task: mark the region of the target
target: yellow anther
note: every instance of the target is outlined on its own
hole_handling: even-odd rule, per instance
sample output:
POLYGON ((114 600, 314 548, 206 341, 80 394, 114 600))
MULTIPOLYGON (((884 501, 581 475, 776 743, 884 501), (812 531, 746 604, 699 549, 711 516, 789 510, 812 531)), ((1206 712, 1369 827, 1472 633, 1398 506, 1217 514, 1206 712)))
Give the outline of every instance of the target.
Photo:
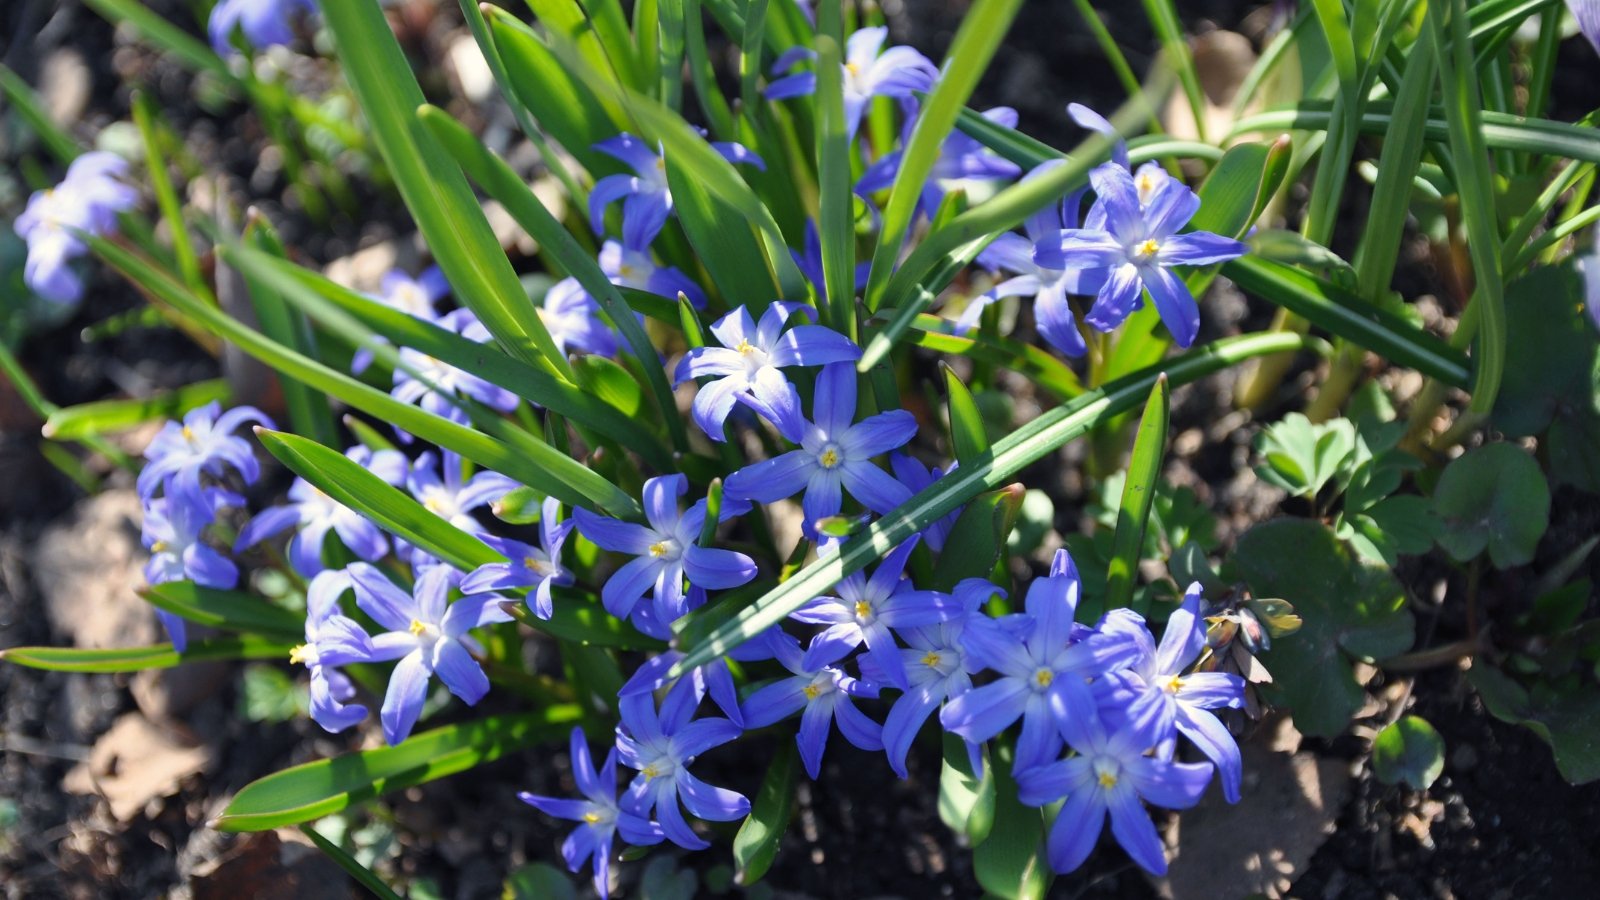
POLYGON ((755 352, 757 348, 746 339, 741 341, 734 349, 742 355, 747 356, 755 352))
POLYGON ((868 618, 872 613, 871 605, 866 601, 862 600, 856 602, 854 606, 854 613, 857 618, 868 618))
POLYGON ((859 77, 861 74, 861 70, 858 64, 851 62, 844 63, 844 68, 850 77, 859 77))
POLYGON ((523 558, 522 563, 524 567, 538 574, 546 574, 549 570, 549 564, 530 555, 523 558))
POLYGON ((303 664, 306 660, 308 653, 308 646, 303 644, 292 648, 289 655, 289 661, 293 664, 303 664))
POLYGON ((597 824, 603 819, 599 812, 590 811, 583 814, 583 820, 590 824, 597 824))
POLYGON ((803 692, 808 700, 814 700, 821 692, 821 688, 814 683, 803 688, 803 692))
POLYGON ((191 442, 194 440, 195 436, 193 429, 189 426, 186 425, 182 427, 181 432, 182 437, 187 441, 191 442))
POLYGON ((1137 247, 1135 252, 1138 257, 1142 259, 1147 259, 1156 255, 1160 249, 1160 243, 1153 238, 1142 241, 1137 247))
POLYGON ((839 452, 835 449, 831 447, 823 451, 819 458, 819 464, 826 469, 831 469, 837 467, 841 461, 839 452))
POLYGON ((1136 181, 1137 190, 1140 196, 1141 200, 1147 199, 1149 195, 1155 189, 1155 180, 1149 173, 1139 175, 1136 181))
POLYGON ((651 556, 659 558, 667 555, 671 548, 669 542, 662 540, 654 543, 647 549, 651 556))
POLYGON ((1098 776, 1098 782, 1103 788, 1110 789, 1115 787, 1118 782, 1118 777, 1115 773, 1109 772, 1100 772, 1098 776))
POLYGON ((429 626, 417 619, 413 619, 410 624, 409 629, 410 633, 416 636, 422 636, 428 629, 429 626))
POLYGON ((661 774, 659 769, 655 765, 651 764, 641 770, 641 774, 647 779, 653 779, 657 777, 661 774))
POLYGON ((1168 693, 1176 695, 1182 690, 1183 684, 1183 679, 1179 676, 1174 675, 1165 683, 1164 688, 1168 693))
POLYGON ((625 263, 619 265, 619 278, 625 281, 634 279, 636 271, 632 265, 625 263))
POLYGON ((1034 680, 1039 688, 1047 688, 1052 684, 1054 677, 1054 673, 1051 669, 1042 668, 1037 670, 1034 676, 1034 680))
POLYGON ((921 660, 922 664, 930 668, 934 668, 938 667, 942 659, 939 653, 935 651, 929 651, 921 660))
POLYGON ((166 552, 169 546, 167 542, 158 540, 151 545, 151 552, 156 553, 161 553, 166 552))

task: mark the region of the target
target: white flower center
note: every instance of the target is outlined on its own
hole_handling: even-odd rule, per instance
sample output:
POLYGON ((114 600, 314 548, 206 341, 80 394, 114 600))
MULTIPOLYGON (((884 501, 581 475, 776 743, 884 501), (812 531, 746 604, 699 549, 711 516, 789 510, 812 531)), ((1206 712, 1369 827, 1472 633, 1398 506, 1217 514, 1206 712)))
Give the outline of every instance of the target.
POLYGON ((843 464, 845 460, 842 448, 835 442, 830 441, 824 445, 822 449, 817 455, 818 464, 824 469, 831 470, 843 464))

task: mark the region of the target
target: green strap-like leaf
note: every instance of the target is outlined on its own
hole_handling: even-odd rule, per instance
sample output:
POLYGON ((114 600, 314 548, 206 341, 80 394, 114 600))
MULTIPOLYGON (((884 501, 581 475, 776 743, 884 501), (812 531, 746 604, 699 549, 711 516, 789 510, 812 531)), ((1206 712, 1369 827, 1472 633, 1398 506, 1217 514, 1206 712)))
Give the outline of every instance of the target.
POLYGON ((816 135, 816 153, 819 175, 819 214, 817 226, 821 251, 824 288, 828 301, 824 320, 852 340, 859 340, 855 311, 855 233, 852 213, 855 196, 851 186, 850 137, 846 131, 844 108, 842 59, 843 42, 840 4, 823 3, 818 10, 817 101, 820 113, 816 135))
MULTIPOLYGON (((1600 163, 1600 129, 1535 118, 1525 118, 1502 113, 1480 111, 1481 126, 1479 134, 1487 148, 1504 149, 1550 157, 1556 157, 1600 163)), ((1326 131, 1333 116, 1328 102, 1303 101, 1292 108, 1262 113, 1239 119, 1228 138, 1254 133, 1279 133, 1287 130, 1326 131)), ((1374 102, 1361 116, 1361 131, 1367 134, 1388 135, 1395 126, 1396 118, 1392 104, 1374 102)), ((1449 124, 1443 111, 1431 108, 1425 120, 1424 133, 1428 141, 1443 142, 1449 139, 1449 124)))
MULTIPOLYGON (((405 431, 573 505, 591 504, 628 519, 642 514, 636 501, 597 473, 549 447, 529 439, 513 445, 394 399, 388 394, 285 348, 194 297, 181 285, 124 248, 100 238, 90 237, 87 241, 98 256, 147 291, 181 311, 185 317, 278 370, 357 407, 405 431)), ((492 418, 484 420, 509 435, 513 426, 492 418)))
POLYGON ((505 559, 473 535, 469 534, 420 504, 406 492, 389 484, 372 472, 337 451, 292 434, 259 429, 256 433, 263 446, 292 471, 335 500, 456 568, 465 571, 505 559))
POLYGON ((991 449, 980 411, 971 392, 950 367, 942 366, 946 388, 951 441, 956 459, 963 465, 970 465, 980 461, 991 449))
MULTIPOLYGON (((845 543, 838 553, 826 554, 747 607, 718 622, 707 637, 686 647, 686 657, 673 667, 673 677, 716 658, 782 620, 808 600, 827 591, 841 579, 885 555, 899 543, 982 492, 1001 486, 1015 473, 1091 429, 1097 422, 1138 406, 1162 372, 1153 369, 1121 378, 1044 414, 992 446, 990 452, 971 465, 960 466, 845 543)), ((1254 334, 1208 344, 1169 361, 1163 368, 1173 384, 1185 384, 1243 360, 1269 353, 1297 350, 1312 345, 1306 337, 1295 334, 1254 334)), ((680 635, 700 633, 700 614, 692 613, 680 635)), ((720 617, 725 612, 719 607, 712 607, 720 617)))
POLYGON ((342 868, 355 880, 380 900, 401 900, 400 896, 391 889, 373 872, 341 848, 307 824, 301 824, 299 829, 326 855, 342 868))
POLYGON ((771 866, 793 811, 798 768, 796 746, 791 742, 784 741, 767 771, 750 812, 734 839, 733 848, 737 883, 745 887, 760 880, 771 866))
POLYGON ((1112 556, 1108 567, 1105 609, 1131 606, 1135 578, 1144 542, 1144 536, 1159 479, 1165 448, 1170 412, 1170 393, 1166 377, 1159 377, 1152 389, 1137 431, 1117 514, 1112 556))
POLYGON ((268 637, 298 640, 305 633, 304 617, 262 598, 240 591, 208 589, 187 581, 176 581, 151 586, 142 590, 141 595, 146 601, 157 607, 194 623, 227 630, 258 633, 268 637))
POLYGON ((942 148, 972 92, 1006 34, 1021 5, 1021 0, 977 0, 965 15, 948 51, 937 83, 917 115, 912 134, 905 147, 887 203, 864 295, 868 309, 875 312, 884 301, 894 265, 898 259, 920 196, 942 148))
POLYGON ((227 402, 232 393, 226 379, 211 379, 192 383, 176 390, 157 394, 149 398, 99 401, 58 409, 50 414, 43 427, 44 436, 52 439, 67 440, 125 430, 152 421, 178 417, 190 410, 214 401, 227 402))
POLYGON ((498 716, 418 733, 397 746, 359 752, 300 765, 260 778, 242 789, 212 826, 225 832, 259 831, 311 821, 396 790, 420 784, 476 767, 533 745, 565 739, 569 727, 581 717, 581 711, 576 705, 562 704, 529 714, 498 716))
POLYGON ((189 661, 212 660, 286 659, 292 648, 292 643, 246 635, 235 638, 218 638, 189 642, 185 651, 180 654, 169 644, 127 648, 87 649, 52 647, 15 647, 0 651, 0 660, 38 669, 86 673, 116 673, 171 668, 189 661))
POLYGON ((570 374, 566 361, 537 315, 462 173, 419 123, 416 112, 424 101, 422 92, 376 0, 343 0, 322 6, 323 19, 334 36, 343 71, 365 113, 376 143, 424 239, 459 298, 512 354, 565 377, 570 374))

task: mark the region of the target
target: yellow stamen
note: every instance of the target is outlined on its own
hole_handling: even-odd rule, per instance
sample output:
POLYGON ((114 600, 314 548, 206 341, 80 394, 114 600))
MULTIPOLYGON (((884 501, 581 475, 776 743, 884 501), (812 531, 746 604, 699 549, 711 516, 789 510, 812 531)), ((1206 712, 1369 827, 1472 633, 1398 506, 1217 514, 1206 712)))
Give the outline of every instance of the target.
POLYGON ((669 552, 670 548, 669 542, 665 541, 659 541, 649 546, 648 551, 652 557, 663 557, 669 552))
POLYGON ((1138 257, 1143 258, 1149 258, 1154 256, 1159 252, 1160 246, 1158 241, 1154 239, 1146 239, 1138 245, 1135 252, 1138 257))
POLYGON ((863 619, 869 617, 872 612, 870 604, 864 600, 855 602, 854 610, 855 616, 863 619))
POLYGON ((920 660, 924 665, 930 668, 934 668, 938 667, 941 661, 941 657, 939 653, 935 651, 930 651, 920 660))
POLYGON ((831 469, 837 467, 841 461, 839 452, 831 447, 823 451, 819 458, 819 464, 826 469, 831 469))
POLYGON ((548 564, 530 555, 523 558, 522 563, 524 567, 538 574, 546 574, 549 570, 548 564))
POLYGON ((289 661, 293 664, 303 664, 307 657, 308 646, 302 644, 292 648, 289 655, 289 661))
POLYGON ((156 553, 161 553, 166 552, 169 546, 167 542, 158 540, 151 545, 151 552, 156 553))
POLYGON ((1101 772, 1098 776, 1098 782, 1103 788, 1110 789, 1115 787, 1118 782, 1118 778, 1116 774, 1109 772, 1101 772))
POLYGON ((410 633, 416 636, 422 636, 428 628, 426 624, 417 619, 413 619, 410 624, 409 629, 410 633))
POLYGON ((1183 684, 1183 679, 1179 676, 1175 675, 1168 680, 1164 686, 1165 689, 1168 693, 1176 695, 1182 690, 1183 684))
POLYGON ((742 355, 747 356, 755 352, 756 348, 746 339, 741 341, 734 349, 742 355))
POLYGON ((647 779, 653 779, 659 776, 660 772, 655 765, 651 764, 641 770, 641 774, 647 779))
POLYGON ((583 820, 590 824, 595 824, 601 821, 602 817, 598 812, 590 811, 583 814, 583 820))
POLYGON ((1154 178, 1147 173, 1139 176, 1136 181, 1137 190, 1142 200, 1146 199, 1155 187, 1154 178))
POLYGON ((808 700, 814 700, 822 692, 819 686, 812 684, 803 688, 803 692, 808 700))
POLYGON ((181 434, 184 439, 191 442, 193 441, 195 436, 193 430, 190 426, 186 425, 182 427, 181 434))
POLYGON ((1041 668, 1034 674, 1034 679, 1039 688, 1047 688, 1052 684, 1054 677, 1053 671, 1049 669, 1041 668))
POLYGON ((853 62, 848 62, 843 65, 846 71, 850 77, 859 77, 861 73, 859 65, 853 62))

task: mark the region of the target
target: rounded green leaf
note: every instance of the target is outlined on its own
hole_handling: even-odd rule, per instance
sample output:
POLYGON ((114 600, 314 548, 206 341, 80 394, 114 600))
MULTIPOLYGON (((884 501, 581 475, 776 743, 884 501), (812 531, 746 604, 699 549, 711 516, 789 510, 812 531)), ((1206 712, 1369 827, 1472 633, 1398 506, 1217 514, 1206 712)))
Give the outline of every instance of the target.
POLYGON ((1551 497, 1545 477, 1534 458, 1514 444, 1498 443, 1478 447, 1452 462, 1440 477, 1434 493, 1434 508, 1441 520, 1440 545, 1459 561, 1467 561, 1487 550, 1494 567, 1502 569, 1530 562, 1549 522, 1551 497))
POLYGON ((1387 784, 1405 783, 1418 790, 1427 790, 1442 772, 1444 761, 1444 742, 1435 729, 1425 720, 1416 716, 1408 715, 1385 727, 1374 740, 1372 755, 1373 770, 1378 779, 1387 784))

